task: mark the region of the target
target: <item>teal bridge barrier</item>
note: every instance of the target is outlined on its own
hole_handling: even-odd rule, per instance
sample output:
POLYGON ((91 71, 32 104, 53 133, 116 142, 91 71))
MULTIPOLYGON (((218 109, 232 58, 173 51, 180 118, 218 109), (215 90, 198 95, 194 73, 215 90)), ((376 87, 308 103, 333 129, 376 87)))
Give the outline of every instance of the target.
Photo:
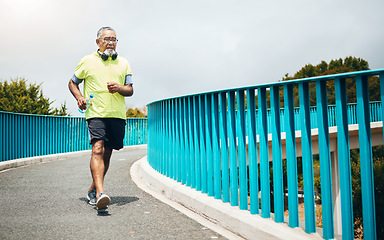
MULTIPOLYGON (((26 114, 3 112, 0 111, 0 129, 1 133, 0 152, 0 161, 53 154, 87 150, 91 148, 89 142, 89 138, 85 117, 75 117, 49 116, 26 114)), ((127 118, 126 123, 126 132, 124 140, 124 146, 146 144, 147 142, 147 118, 127 118)))
POLYGON ((305 210, 305 232, 310 233, 316 232, 312 130, 317 129, 317 138, 320 166, 323 238, 330 239, 335 237, 333 209, 330 133, 330 126, 337 126, 338 169, 341 205, 342 239, 354 239, 354 233, 349 132, 348 127, 355 123, 358 127, 358 137, 361 165, 361 179, 364 239, 377 239, 372 154, 371 122, 382 121, 384 94, 384 70, 364 71, 332 75, 209 92, 160 100, 148 104, 148 162, 157 171, 190 187, 244 210, 249 210, 251 214, 260 214, 259 203, 261 207, 261 218, 271 218, 271 194, 273 190, 274 221, 279 223, 284 222, 284 200, 283 177, 287 178, 289 221, 289 226, 293 228, 299 227, 298 200, 297 152, 300 143, 303 168, 304 202, 305 210), (369 103, 368 80, 369 76, 379 76, 381 91, 381 102, 369 103), (354 79, 356 86, 356 104, 347 104, 346 79, 354 79), (335 106, 327 106, 327 84, 335 84, 335 106), (316 107, 310 107, 309 83, 314 83, 316 90, 316 107), (299 108, 294 108, 294 86, 299 90, 299 108), (273 167, 273 189, 270 189, 269 161, 273 167), (282 156, 286 156, 287 164, 287 175, 283 176, 282 156), (284 109, 280 107, 280 92, 284 93, 284 109), (301 143, 296 142, 297 129, 301 131, 301 143), (270 109, 266 109, 268 97, 270 101, 270 109), (285 136, 284 140, 285 148, 282 147, 283 131, 285 136), (271 146, 272 157, 268 154, 271 146), (262 196, 259 201, 259 190, 262 196))

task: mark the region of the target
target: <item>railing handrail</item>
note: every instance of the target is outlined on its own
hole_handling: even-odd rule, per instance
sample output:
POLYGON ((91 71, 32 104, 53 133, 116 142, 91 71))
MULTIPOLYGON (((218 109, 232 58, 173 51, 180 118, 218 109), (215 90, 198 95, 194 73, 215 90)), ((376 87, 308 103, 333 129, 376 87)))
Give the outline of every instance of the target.
POLYGON ((146 106, 148 106, 155 103, 164 101, 169 100, 177 99, 181 97, 187 97, 198 96, 208 94, 215 94, 224 92, 239 91, 237 90, 244 91, 250 89, 265 88, 269 88, 278 85, 285 85, 290 84, 305 83, 314 82, 318 80, 323 81, 331 80, 337 78, 345 78, 343 77, 353 78, 357 76, 371 76, 378 75, 384 71, 384 69, 377 69, 375 70, 359 71, 344 73, 325 75, 307 78, 303 78, 291 80, 275 82, 255 85, 245 86, 244 87, 232 88, 203 92, 199 93, 195 93, 166 98, 153 101, 146 106))

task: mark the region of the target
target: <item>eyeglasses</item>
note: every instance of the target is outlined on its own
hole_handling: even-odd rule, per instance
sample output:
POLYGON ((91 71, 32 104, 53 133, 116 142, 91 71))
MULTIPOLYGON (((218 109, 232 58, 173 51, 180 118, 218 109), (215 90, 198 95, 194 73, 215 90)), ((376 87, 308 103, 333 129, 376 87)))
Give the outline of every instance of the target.
POLYGON ((113 43, 117 43, 118 41, 119 40, 115 38, 105 37, 106 38, 102 38, 100 39, 107 43, 112 42, 113 43))

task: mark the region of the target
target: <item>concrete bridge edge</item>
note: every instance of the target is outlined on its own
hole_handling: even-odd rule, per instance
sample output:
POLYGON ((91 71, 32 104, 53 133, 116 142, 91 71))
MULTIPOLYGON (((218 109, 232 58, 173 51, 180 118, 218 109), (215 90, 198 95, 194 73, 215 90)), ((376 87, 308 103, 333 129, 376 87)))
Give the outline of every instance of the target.
POLYGON ((131 176, 133 180, 138 186, 151 195, 168 204, 185 214, 204 225, 206 223, 215 224, 217 228, 212 228, 206 225, 208 227, 229 239, 290 239, 323 239, 318 233, 307 234, 302 228, 291 228, 285 223, 277 223, 270 219, 263 218, 259 215, 252 215, 249 211, 241 210, 237 207, 232 206, 228 203, 224 203, 220 200, 209 196, 184 185, 157 172, 148 163, 146 156, 134 163, 131 169, 131 176), (202 217, 205 223, 200 222, 202 217))

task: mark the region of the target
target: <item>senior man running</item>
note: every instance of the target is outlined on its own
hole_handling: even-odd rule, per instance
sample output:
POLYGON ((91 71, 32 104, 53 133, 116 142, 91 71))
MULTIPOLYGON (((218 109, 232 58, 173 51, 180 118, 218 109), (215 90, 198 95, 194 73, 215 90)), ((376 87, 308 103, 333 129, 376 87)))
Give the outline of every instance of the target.
POLYGON ((91 174, 93 179, 87 195, 90 205, 96 205, 98 209, 106 209, 110 203, 111 199, 105 192, 104 187, 104 177, 108 170, 113 149, 120 150, 123 146, 123 140, 125 132, 126 118, 126 107, 124 97, 132 96, 133 92, 132 71, 127 60, 117 54, 116 49, 117 43, 116 32, 110 27, 101 27, 97 33, 96 43, 98 47, 98 50, 80 60, 68 85, 70 91, 77 101, 78 108, 85 111, 85 117, 87 122, 92 150, 90 164, 91 174), (84 82, 83 95, 79 88, 79 84, 84 82), (87 104, 87 99, 92 95, 92 104, 87 104))

